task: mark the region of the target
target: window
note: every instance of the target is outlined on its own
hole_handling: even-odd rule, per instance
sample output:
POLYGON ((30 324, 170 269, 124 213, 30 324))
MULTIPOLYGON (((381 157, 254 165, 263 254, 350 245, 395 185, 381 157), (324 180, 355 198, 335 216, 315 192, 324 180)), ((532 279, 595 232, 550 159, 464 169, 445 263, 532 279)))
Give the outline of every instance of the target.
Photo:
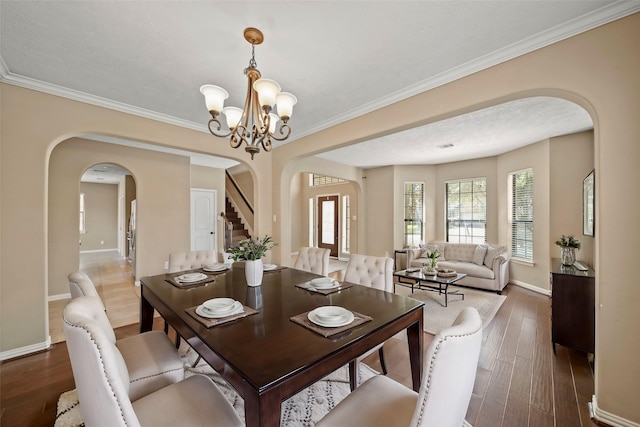
POLYGON ((86 234, 85 213, 85 208, 84 193, 80 193, 79 202, 79 228, 80 234, 86 234))
POLYGON ((310 179, 309 186, 317 186, 335 184, 348 182, 348 180, 321 175, 310 174, 310 179))
POLYGON ((424 201, 424 183, 414 182, 405 182, 404 187, 404 247, 411 246, 417 247, 423 240, 424 201))
POLYGON ((452 181, 446 182, 446 236, 447 242, 460 243, 486 243, 486 177, 469 179, 452 181))
POLYGON ((350 209, 350 201, 348 195, 343 195, 342 198, 342 252, 346 253, 350 253, 350 216, 351 218, 350 209))
POLYGON ((533 172, 531 168, 521 171, 509 174, 510 197, 511 241, 511 251, 512 257, 532 261, 533 259, 533 172))

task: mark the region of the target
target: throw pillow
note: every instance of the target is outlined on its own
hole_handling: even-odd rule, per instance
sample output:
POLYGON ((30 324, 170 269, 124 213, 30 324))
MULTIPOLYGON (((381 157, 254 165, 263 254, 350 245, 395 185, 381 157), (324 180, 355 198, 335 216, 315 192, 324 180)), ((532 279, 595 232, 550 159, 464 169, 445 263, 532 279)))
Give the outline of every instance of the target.
POLYGON ((490 246, 489 246, 486 252, 486 255, 484 259, 484 264, 488 267, 492 269, 495 258, 501 253, 501 249, 490 246))
POLYGON ((487 252, 488 247, 485 245, 478 245, 475 250, 474 253, 473 257, 472 262, 480 266, 482 266, 487 252))
POLYGON ((438 251, 442 257, 442 254, 438 249, 437 245, 425 245, 422 251, 421 256, 421 257, 425 258, 427 257, 427 253, 432 253, 430 252, 438 251))
POLYGON ((447 247, 443 244, 437 244, 436 246, 438 251, 440 254, 438 261, 446 261, 445 256, 445 247, 447 247))

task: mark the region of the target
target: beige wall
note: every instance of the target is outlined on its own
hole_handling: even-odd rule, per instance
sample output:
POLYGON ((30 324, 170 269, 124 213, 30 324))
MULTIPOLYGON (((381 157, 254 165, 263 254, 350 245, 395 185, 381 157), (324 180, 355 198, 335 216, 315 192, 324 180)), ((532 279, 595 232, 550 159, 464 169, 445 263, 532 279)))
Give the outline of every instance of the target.
POLYGON ((81 243, 80 250, 85 251, 98 250, 117 249, 118 203, 118 184, 85 183, 80 183, 80 192, 84 193, 85 205, 85 223, 86 233, 80 235, 80 239, 81 243))
MULTIPOLYGON (((444 119, 489 106, 528 96, 557 96, 576 103, 589 112, 594 122, 594 164, 596 171, 596 222, 595 263, 597 289, 595 378, 596 414, 606 422, 607 417, 640 423, 640 389, 636 386, 640 381, 640 365, 634 356, 640 352, 640 340, 633 339, 632 325, 640 324, 640 311, 636 308, 640 294, 635 279, 635 248, 640 237, 640 224, 635 218, 640 208, 640 195, 621 188, 620 183, 640 182, 640 169, 637 165, 640 154, 640 102, 640 80, 638 76, 640 57, 637 42, 640 38, 640 13, 628 17, 538 50, 314 134, 277 148, 273 154, 273 180, 278 184, 273 199, 276 216, 287 218, 291 174, 306 157, 330 147, 340 147, 397 130, 444 119)), ((544 181, 534 184, 549 193, 549 161, 539 160, 549 156, 548 148, 533 153, 532 161, 544 181)), ((550 257, 550 223, 543 224, 538 247, 543 248, 542 259, 550 257)), ((497 164, 497 177, 517 166, 517 159, 505 158, 497 164)), ((362 248, 367 251, 377 251, 386 246, 393 246, 393 239, 385 237, 374 245, 362 248)), ((276 224, 277 233, 284 242, 288 240, 287 220, 276 224)), ((548 279, 537 272, 528 275, 530 280, 546 284, 548 279)), ((506 241, 506 226, 498 226, 498 241, 506 241)), ((506 212, 498 211, 497 224, 507 224, 506 212)), ((541 208, 550 211, 549 203, 542 202, 541 208)), ((374 205, 365 198, 361 202, 368 207, 374 205)), ((375 236, 366 235, 367 244, 375 236)))
POLYGON ((78 198, 81 176, 87 168, 96 163, 110 163, 117 164, 129 170, 137 183, 136 279, 146 275, 162 273, 169 253, 176 250, 187 250, 190 246, 190 167, 189 158, 76 138, 72 138, 57 145, 51 155, 49 175, 49 254, 48 295, 56 295, 68 292, 67 274, 79 268, 79 233, 77 225, 78 198))
POLYGON ((394 243, 394 205, 393 201, 394 187, 394 166, 364 170, 362 175, 367 178, 363 179, 364 206, 363 215, 360 216, 360 221, 364 222, 365 246, 359 248, 358 253, 374 256, 388 256, 393 257, 394 243))
MULTIPOLYGON (((202 166, 192 165, 190 182, 193 189, 205 189, 216 190, 216 240, 217 248, 220 252, 224 246, 224 224, 223 217, 219 214, 225 211, 225 173, 224 169, 214 168, 202 166)), ((192 250, 189 243, 189 247, 181 250, 192 250)))
MULTIPOLYGON (((69 248, 78 246, 78 232, 66 233, 61 229, 49 228, 49 166, 50 156, 56 145, 73 137, 89 134, 105 135, 230 158, 245 164, 256 176, 255 206, 258 213, 256 228, 260 234, 271 233, 273 224, 269 218, 272 210, 270 192, 272 176, 270 156, 258 156, 250 163, 244 151, 232 149, 229 144, 203 131, 196 131, 3 83, 0 104, 2 123, 0 139, 0 198, 0 252, 1 256, 0 283, 0 358, 4 359, 46 348, 49 340, 47 294, 57 294, 66 274, 77 266, 77 256, 70 258, 66 249, 59 254, 65 257, 64 264, 55 264, 49 256, 56 258, 58 247, 49 242, 63 242, 69 248), (26 284, 23 278, 24 271, 30 271, 30 279, 26 284), (60 278, 49 284, 51 273, 60 278), (15 185, 19 176, 20 186, 15 185), (19 288, 14 283, 23 283, 19 288)), ((185 189, 177 195, 167 191, 179 182, 182 189, 189 188, 189 167, 173 160, 175 156, 159 159, 160 154, 141 150, 130 152, 132 157, 114 155, 115 159, 102 152, 103 144, 77 161, 84 166, 69 171, 65 177, 78 194, 80 173, 93 163, 109 162, 123 165, 136 176, 139 212, 137 278, 162 271, 169 248, 189 235, 188 227, 183 226, 182 213, 174 211, 175 198, 188 193, 185 189), (127 167, 133 161, 138 167, 127 167)), ((74 195, 69 205, 75 216, 79 203, 74 195)))
POLYGON ((595 237, 583 235, 582 219, 583 207, 583 180, 594 168, 593 132, 590 131, 551 139, 550 148, 550 186, 549 190, 550 202, 550 253, 552 258, 560 258, 560 249, 554 242, 563 235, 573 234, 581 243, 581 249, 576 252, 576 259, 584 261, 593 267, 595 259, 595 237))

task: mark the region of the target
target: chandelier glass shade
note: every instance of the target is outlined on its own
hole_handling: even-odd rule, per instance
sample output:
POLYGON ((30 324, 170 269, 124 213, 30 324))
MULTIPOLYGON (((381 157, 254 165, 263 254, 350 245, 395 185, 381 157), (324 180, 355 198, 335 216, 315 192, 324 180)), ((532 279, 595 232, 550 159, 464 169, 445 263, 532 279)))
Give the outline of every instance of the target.
POLYGON ((293 94, 286 92, 281 92, 280 84, 270 79, 262 78, 255 61, 255 45, 261 44, 264 38, 260 30, 253 28, 246 28, 244 32, 244 37, 252 46, 252 58, 244 72, 248 80, 247 92, 243 109, 224 105, 224 101, 230 96, 226 90, 218 86, 208 84, 201 87, 200 92, 204 95, 206 106, 212 118, 208 123, 209 130, 213 135, 224 138, 229 137, 231 146, 236 149, 245 144, 245 150, 250 153, 252 160, 256 153, 260 152, 260 147, 268 152, 272 150, 272 141, 283 141, 287 139, 292 131, 288 123, 297 100, 293 94), (221 115, 225 117, 226 130, 220 120, 221 115))

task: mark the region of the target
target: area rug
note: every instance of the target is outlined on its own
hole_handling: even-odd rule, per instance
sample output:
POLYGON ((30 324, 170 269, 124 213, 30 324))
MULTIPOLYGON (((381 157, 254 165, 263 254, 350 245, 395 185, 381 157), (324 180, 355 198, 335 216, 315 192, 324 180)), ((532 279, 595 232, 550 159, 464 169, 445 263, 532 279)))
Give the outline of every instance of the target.
MULTIPOLYGON (((281 426, 292 427, 313 427, 317 422, 350 393, 348 370, 346 365, 283 402, 281 414, 281 426)), ((194 368, 191 367, 198 355, 190 349, 183 357, 185 368, 185 378, 198 373, 209 376, 217 385, 244 422, 244 402, 222 377, 213 370, 206 362, 202 361, 194 368)), ((77 396, 76 390, 72 390, 62 394, 58 400, 57 415, 54 427, 76 427, 84 425, 77 396)), ((359 384, 379 373, 363 363, 359 363, 359 384)))
POLYGON ((436 292, 420 290, 408 296, 419 300, 425 302, 423 326, 425 332, 435 335, 441 330, 452 325, 457 316, 464 307, 472 307, 477 309, 483 322, 483 328, 486 328, 489 323, 493 318, 502 304, 506 300, 506 296, 499 295, 494 292, 474 290, 467 288, 449 286, 449 291, 457 290, 465 295, 464 301, 460 296, 449 295, 448 300, 448 307, 444 307, 444 295, 441 295, 436 292))

